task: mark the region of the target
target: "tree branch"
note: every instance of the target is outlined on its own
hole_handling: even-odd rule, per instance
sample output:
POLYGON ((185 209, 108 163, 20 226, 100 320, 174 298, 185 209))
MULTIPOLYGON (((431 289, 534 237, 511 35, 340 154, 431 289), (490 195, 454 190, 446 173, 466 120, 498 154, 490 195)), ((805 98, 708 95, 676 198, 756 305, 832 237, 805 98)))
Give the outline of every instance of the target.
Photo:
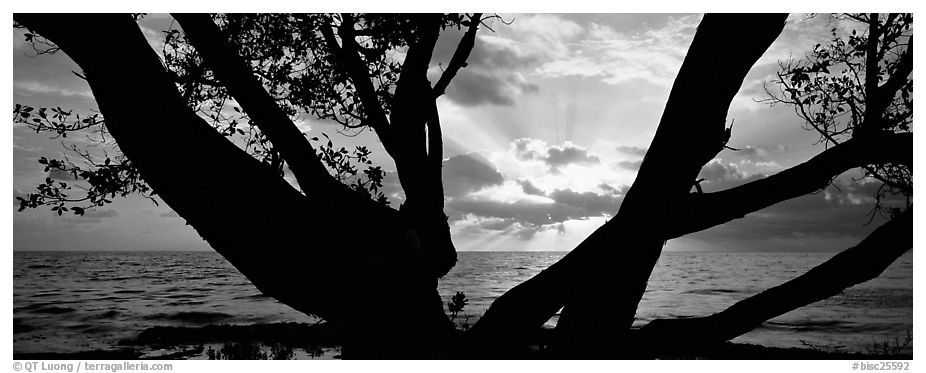
POLYGON ((663 350, 669 343, 680 347, 723 342, 743 334, 759 326, 765 321, 811 303, 831 297, 852 286, 877 277, 893 262, 913 246, 913 212, 911 207, 873 232, 856 246, 846 250, 797 278, 741 301, 721 312, 706 317, 670 320, 658 319, 648 324, 639 331, 642 340, 663 350))
POLYGON ((432 273, 435 279, 446 274, 456 262, 456 253, 450 235, 448 222, 443 210, 444 200, 441 175, 442 159, 442 145, 440 124, 436 101, 427 73, 443 20, 440 14, 412 15, 413 37, 409 37, 409 45, 391 103, 390 121, 392 129, 396 135, 397 152, 394 158, 402 187, 407 196, 401 210, 413 226, 424 251, 425 265, 432 273))
MULTIPOLYGON (((398 168, 403 168, 402 162, 411 165, 417 170, 417 163, 427 157, 426 145, 428 140, 425 136, 425 127, 431 119, 430 107, 435 99, 430 84, 427 79, 427 72, 440 31, 441 21, 441 16, 437 14, 424 14, 413 16, 416 38, 410 41, 404 62, 401 69, 401 74, 396 84, 395 93, 393 97, 390 116, 392 128, 397 134, 396 142, 402 146, 399 156, 396 160, 398 168)), ((416 193, 406 189, 407 195, 416 193)))
POLYGON ((887 163, 904 164, 912 167, 913 149, 913 133, 901 134, 887 134, 862 138, 854 138, 824 151, 806 162, 765 178, 719 192, 700 194, 690 194, 680 207, 673 210, 664 239, 671 239, 719 225, 780 202, 824 189, 833 178, 847 170, 872 164, 887 163))
POLYGON ((434 97, 436 98, 444 94, 451 81, 456 75, 460 69, 466 66, 466 62, 475 44, 475 39, 478 28, 481 22, 481 13, 475 13, 470 17, 470 23, 469 27, 459 43, 449 63, 447 68, 442 74, 438 81, 433 88, 434 97))
POLYGON ((348 14, 342 14, 342 24, 337 26, 342 45, 338 45, 337 38, 330 26, 322 26, 320 30, 330 51, 338 60, 349 76, 361 101, 366 119, 363 123, 374 129, 388 153, 395 159, 396 151, 392 133, 387 116, 376 94, 366 65, 360 60, 358 46, 356 42, 353 17, 348 14))
POLYGON ((402 79, 417 78, 421 74, 426 74, 433 52, 435 46, 439 36, 441 24, 441 16, 438 14, 421 14, 413 16, 415 28, 414 39, 409 41, 406 57, 402 65, 402 76, 397 84, 401 85, 402 79), (406 74, 415 75, 411 77, 406 76, 406 74))
POLYGON ((345 186, 332 178, 319 159, 310 143, 254 76, 252 69, 222 34, 208 14, 172 14, 183 29, 193 46, 197 49, 204 60, 214 71, 217 79, 225 86, 258 127, 267 137, 289 165, 300 187, 307 195, 320 196, 336 190, 346 190, 345 186))
POLYGON ((908 42, 907 47, 896 66, 895 70, 884 84, 876 89, 877 102, 878 106, 874 109, 881 113, 889 106, 897 92, 903 87, 907 80, 913 69, 913 37, 911 36, 908 42))
POLYGON ((878 62, 878 48, 881 32, 878 13, 870 13, 868 21, 869 30, 867 41, 865 48, 866 58, 864 91, 866 103, 866 109, 863 124, 857 133, 862 134, 868 132, 868 126, 876 126, 876 120, 882 116, 882 112, 876 108, 881 107, 880 98, 877 93, 880 74, 880 68, 878 62))

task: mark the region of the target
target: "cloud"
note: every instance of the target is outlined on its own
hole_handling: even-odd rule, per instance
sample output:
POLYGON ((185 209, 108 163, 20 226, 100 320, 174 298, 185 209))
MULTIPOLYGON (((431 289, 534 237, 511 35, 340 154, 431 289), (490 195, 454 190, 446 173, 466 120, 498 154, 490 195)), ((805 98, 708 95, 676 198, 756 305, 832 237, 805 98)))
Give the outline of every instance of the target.
POLYGON ((628 155, 632 155, 642 157, 647 153, 648 147, 643 147, 629 146, 623 145, 621 146, 617 146, 616 149, 617 151, 628 155))
POLYGON ((116 209, 105 209, 95 208, 86 211, 83 216, 87 218, 108 218, 120 216, 120 212, 116 209))
POLYGON ((561 222, 572 219, 578 219, 584 217, 580 209, 572 206, 556 203, 539 203, 523 200, 517 201, 512 203, 477 197, 466 197, 462 198, 455 198, 447 203, 447 208, 451 213, 451 220, 462 220, 471 215, 478 217, 501 219, 511 224, 519 223, 525 226, 538 226, 561 222))
POLYGON ((837 180, 836 186, 831 186, 820 192, 803 196, 782 202, 750 214, 741 219, 687 236, 693 239, 704 242, 716 248, 744 251, 771 250, 825 251, 846 249, 856 244, 885 221, 883 217, 876 214, 872 216, 874 200, 871 196, 880 183, 870 182, 862 183, 850 180, 837 180))
POLYGON ((620 161, 616 164, 620 167, 628 170, 635 171, 639 170, 642 164, 642 160, 637 160, 639 161, 620 161))
MULTIPOLYGON (((824 200, 837 203, 841 205, 854 206, 866 206, 873 207, 876 202, 879 191, 882 187, 882 183, 871 178, 864 178, 858 179, 845 175, 834 180, 832 185, 823 192, 824 200)), ((891 206, 904 206, 907 200, 901 195, 884 195, 881 201, 882 205, 891 206)))
POLYGON ((611 26, 598 23, 591 23, 581 41, 570 45, 569 53, 563 54, 563 58, 547 62, 537 70, 539 74, 546 77, 596 77, 609 84, 616 84, 635 79, 641 79, 663 86, 670 86, 682 62, 701 16, 687 15, 685 16, 670 16, 662 27, 635 31, 617 31, 611 26))
MULTIPOLYGON (((592 192, 579 192, 569 189, 557 189, 546 196, 550 202, 539 202, 525 199, 512 202, 506 202, 480 196, 466 196, 451 199, 446 206, 453 226, 469 233, 475 233, 487 231, 500 231, 513 234, 522 239, 527 239, 537 232, 554 228, 559 232, 565 232, 564 223, 571 220, 585 220, 593 217, 610 216, 618 211, 623 196, 621 191, 609 187, 604 194, 592 192)), ((522 187, 534 187, 528 180, 518 180, 522 187)))
POLYGON ((14 92, 27 96, 32 96, 37 94, 44 95, 66 97, 93 98, 92 93, 88 90, 84 90, 78 91, 67 88, 58 87, 35 81, 16 81, 14 84, 14 92))
POLYGON ((524 81, 518 81, 511 78, 480 71, 470 70, 456 77, 447 90, 447 97, 460 105, 469 107, 487 104, 494 105, 514 105, 514 96, 523 93, 532 93, 538 91, 538 86, 524 81))
POLYGON ((452 157, 444 161, 442 174, 445 196, 450 197, 461 196, 483 188, 488 186, 499 185, 504 181, 504 176, 495 169, 493 165, 487 160, 475 153, 469 153, 452 157))
MULTIPOLYGON (((539 86, 535 83, 528 81, 522 73, 526 66, 536 65, 537 57, 520 55, 508 44, 491 37, 484 37, 480 34, 467 60, 464 68, 460 70, 448 86, 446 94, 449 99, 462 106, 471 107, 483 105, 496 105, 507 106, 514 105, 516 96, 539 92, 539 86)), ((463 31, 450 31, 444 33, 434 51, 436 66, 432 66, 431 78, 436 81, 452 57, 463 34, 463 31)))
MULTIPOLYGON (((449 192, 445 206, 454 232, 462 232, 468 235, 490 234, 525 239, 543 231, 562 233, 572 224, 588 229, 587 224, 578 222, 610 216, 618 210, 626 187, 614 188, 609 185, 621 185, 611 166, 602 164, 602 159, 585 148, 567 141, 557 145, 549 144, 541 140, 529 138, 521 138, 511 142, 507 151, 486 154, 492 163, 477 158, 484 166, 473 165, 460 169, 484 171, 477 174, 486 176, 469 178, 483 182, 457 182, 459 190, 449 192), (496 165, 506 171, 504 175, 495 169, 496 165)), ((474 159, 466 159, 470 164, 474 159)), ((614 148, 608 144, 609 151, 614 148)))
POLYGON ((769 159, 771 157, 785 153, 788 151, 788 147, 780 144, 778 145, 770 145, 748 146, 743 147, 738 151, 734 153, 735 156, 739 156, 745 159, 753 161, 761 161, 769 159))
POLYGON ((528 179, 519 179, 515 181, 521 186, 524 193, 530 195, 544 196, 545 192, 531 183, 528 179))
POLYGON ((73 226, 77 225, 84 226, 101 223, 104 219, 117 217, 121 215, 121 214, 118 210, 113 208, 108 209, 96 208, 85 210, 84 215, 66 215, 58 217, 56 215, 55 219, 62 224, 68 226, 73 226))
POLYGON ((564 56, 570 52, 568 43, 583 33, 584 29, 577 23, 554 14, 532 14, 515 16, 510 27, 518 36, 519 43, 528 49, 551 56, 564 56))
POLYGON ((583 148, 574 145, 567 141, 563 146, 552 146, 547 151, 545 162, 552 167, 556 167, 566 165, 572 163, 599 163, 599 158, 588 153, 588 151, 583 148))
POLYGON ((547 196, 558 203, 579 208, 584 213, 585 217, 591 216, 612 215, 616 213, 622 200, 622 196, 611 194, 602 195, 590 191, 582 193, 576 192, 570 189, 557 189, 547 196))
POLYGON ((626 186, 622 189, 617 189, 605 183, 601 183, 598 187, 605 192, 609 194, 617 194, 624 193, 628 188, 629 190, 629 186, 626 186))
POLYGON ((699 174, 699 178, 704 178, 708 181, 717 181, 738 180, 746 176, 739 171, 737 165, 732 163, 724 164, 718 159, 714 159, 703 166, 699 174))
POLYGON ((557 169, 557 168, 571 164, 597 164, 601 160, 596 156, 591 154, 584 148, 567 141, 560 145, 549 145, 545 142, 541 140, 526 138, 521 138, 513 141, 512 143, 517 158, 521 160, 536 160, 541 161, 548 165, 552 171, 557 169))

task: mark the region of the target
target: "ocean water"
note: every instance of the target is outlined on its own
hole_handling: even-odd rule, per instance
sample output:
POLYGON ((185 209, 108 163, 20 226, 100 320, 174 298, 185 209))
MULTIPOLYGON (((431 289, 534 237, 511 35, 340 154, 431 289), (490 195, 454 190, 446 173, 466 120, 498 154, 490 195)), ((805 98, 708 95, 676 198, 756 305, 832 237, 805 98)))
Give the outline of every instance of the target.
MULTIPOLYGON (((113 348, 121 340, 135 337, 140 331, 153 326, 201 326, 211 324, 246 324, 317 321, 260 293, 222 257, 213 252, 14 252, 13 278, 14 352, 69 352, 113 348)), ((807 344, 863 351, 872 344, 906 337, 913 324, 912 253, 907 253, 892 265, 878 278, 851 288, 836 296, 778 317, 734 341, 781 347, 803 347, 807 344)), ((657 265, 638 311, 636 326, 654 319, 707 315, 724 309, 737 301, 784 282, 829 259, 834 253, 673 253, 664 254, 657 265)), ((448 300, 456 291, 464 291, 470 301, 463 314, 474 322, 498 296, 561 258, 564 253, 542 252, 460 252, 458 265, 440 282, 440 294, 448 300)))

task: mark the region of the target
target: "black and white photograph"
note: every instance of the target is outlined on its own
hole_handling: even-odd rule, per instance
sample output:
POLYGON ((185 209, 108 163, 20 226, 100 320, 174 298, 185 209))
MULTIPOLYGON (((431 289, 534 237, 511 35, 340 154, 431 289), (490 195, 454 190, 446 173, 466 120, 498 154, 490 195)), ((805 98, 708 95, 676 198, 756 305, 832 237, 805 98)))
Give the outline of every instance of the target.
MULTIPOLYGON (((535 13, 491 13, 384 12, 144 13, 12 13, 11 187, 12 356, 14 372, 76 371, 185 370, 182 360, 400 360, 839 361, 838 371, 913 370, 913 13, 535 13)), ((364 10, 362 6, 327 4, 325 10, 364 10)), ((446 4, 446 10, 479 10, 466 4, 446 4)))

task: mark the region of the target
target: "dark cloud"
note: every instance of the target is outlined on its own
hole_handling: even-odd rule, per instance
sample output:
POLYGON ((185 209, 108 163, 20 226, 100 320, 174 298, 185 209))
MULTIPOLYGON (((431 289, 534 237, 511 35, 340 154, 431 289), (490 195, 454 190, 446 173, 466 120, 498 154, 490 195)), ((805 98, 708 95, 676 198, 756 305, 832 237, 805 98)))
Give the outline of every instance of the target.
POLYGON ((461 220, 467 215, 472 215, 484 218, 494 218, 506 220, 511 224, 518 223, 527 226, 533 226, 557 223, 572 219, 578 219, 584 216, 579 208, 559 203, 539 203, 523 200, 510 203, 480 198, 462 197, 453 199, 446 204, 452 220, 461 220))
MULTIPOLYGON (((464 106, 493 105, 513 105, 515 95, 539 92, 539 85, 526 81, 518 72, 538 63, 537 58, 521 56, 508 47, 477 40, 467 60, 467 65, 455 76, 447 90, 447 97, 457 103, 464 106)), ((434 52, 434 59, 444 68, 449 63, 463 33, 457 30, 442 33, 434 52)))
POLYGON ((551 146, 539 140, 524 138, 513 140, 516 158, 523 160, 537 160, 542 161, 548 165, 551 169, 555 170, 559 167, 574 163, 579 164, 597 164, 601 160, 596 156, 591 154, 585 149, 567 141, 562 145, 555 145, 551 146))
POLYGON ((615 193, 599 194, 592 192, 581 193, 568 189, 562 190, 558 189, 547 195, 554 203, 540 203, 523 200, 511 203, 481 198, 465 197, 454 198, 447 203, 448 214, 454 222, 475 217, 476 223, 468 228, 471 231, 488 230, 512 232, 525 239, 542 230, 555 229, 561 232, 565 230, 564 222, 570 220, 583 220, 591 217, 606 216, 616 213, 623 197, 615 193))
POLYGON ((599 163, 599 158, 588 153, 585 149, 572 145, 565 145, 561 147, 555 146, 549 148, 545 162, 553 167, 561 166, 572 163, 599 163))
POLYGON ((524 56, 520 55, 510 48, 501 45, 488 43, 483 40, 478 39, 467 61, 468 67, 472 67, 484 69, 492 69, 513 70, 536 65, 540 63, 539 59, 535 56, 524 56))
POLYGON ((643 157, 646 153, 648 149, 647 147, 625 146, 617 146, 616 149, 618 151, 625 154, 643 157))
POLYGON ((475 153, 470 153, 449 158, 444 163, 442 173, 445 196, 450 197, 461 196, 486 187, 496 185, 500 185, 504 180, 504 176, 495 169, 493 165, 487 160, 475 153))
POLYGON ((635 171, 639 170, 642 164, 642 157, 644 157, 648 149, 647 147, 643 147, 629 146, 623 145, 621 146, 617 146, 616 150, 621 153, 641 158, 641 159, 633 161, 630 160, 620 161, 616 164, 620 167, 628 170, 635 171))
POLYGON ((514 105, 514 100, 508 92, 505 92, 507 86, 505 82, 497 77, 483 72, 470 70, 470 71, 461 72, 452 82, 447 91, 447 97, 459 104, 463 106, 476 106, 486 104, 507 106, 514 105))
POLYGON ((583 212, 586 217, 591 216, 600 216, 606 214, 615 214, 618 210, 623 196, 609 195, 602 195, 589 191, 590 192, 579 193, 569 189, 562 190, 558 189, 550 193, 548 197, 559 203, 579 208, 583 212))
POLYGON ((604 191, 609 194, 623 194, 630 187, 626 186, 621 189, 618 189, 611 186, 605 183, 601 183, 598 187, 604 191))
POLYGON ((522 191, 526 194, 531 195, 545 196, 545 192, 534 185, 530 181, 526 179, 519 179, 515 181, 522 187, 522 191))
POLYGON ((545 225, 524 225, 512 219, 501 219, 494 218, 490 219, 484 219, 474 222, 469 222, 458 232, 468 234, 486 234, 499 233, 512 236, 521 240, 528 240, 534 237, 536 233, 548 230, 555 230, 559 233, 565 233, 565 225, 562 223, 557 223, 545 225))
POLYGON ((808 251, 845 249, 861 240, 881 222, 865 225, 869 221, 872 204, 844 204, 830 197, 825 193, 817 193, 789 200, 748 215, 744 218, 701 232, 691 235, 692 238, 714 243, 719 246, 727 246, 731 249, 748 251, 757 250, 795 250, 808 251))
MULTIPOLYGON (((752 251, 787 250, 806 251, 821 251, 844 250, 858 243, 873 230, 885 222, 885 217, 873 210, 875 202, 874 196, 881 184, 877 182, 865 182, 854 180, 850 175, 844 175, 835 180, 834 184, 819 192, 784 201, 725 224, 687 236, 692 239, 703 242, 705 246, 725 250, 752 251)), ((893 206, 902 206, 906 202, 900 198, 885 202, 893 206)))

